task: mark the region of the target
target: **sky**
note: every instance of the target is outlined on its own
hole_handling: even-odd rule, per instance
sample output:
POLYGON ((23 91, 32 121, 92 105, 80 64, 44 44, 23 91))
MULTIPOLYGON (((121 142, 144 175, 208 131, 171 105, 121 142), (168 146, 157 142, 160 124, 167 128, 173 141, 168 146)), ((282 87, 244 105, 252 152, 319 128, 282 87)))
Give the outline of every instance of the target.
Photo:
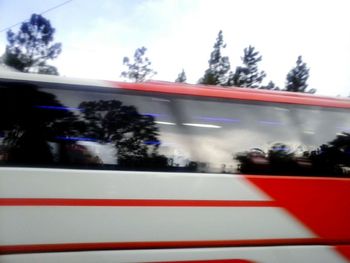
MULTIPOLYGON (((284 88, 287 73, 294 67, 298 56, 301 55, 310 69, 309 88, 317 89, 317 94, 331 96, 350 96, 350 2, 345 0, 199 0, 71 0, 60 7, 43 14, 56 30, 55 42, 62 42, 62 52, 58 58, 49 63, 58 67, 60 75, 74 77, 113 80, 122 80, 120 74, 125 68, 122 63, 124 56, 132 57, 136 48, 145 46, 153 67, 158 73, 152 78, 157 80, 174 81, 183 68, 190 83, 196 83, 203 75, 208 65, 208 60, 219 30, 223 31, 224 40, 227 46, 223 54, 229 56, 232 70, 241 64, 241 57, 246 46, 253 45, 263 58, 258 67, 268 74, 264 82, 273 81, 280 87, 284 88)), ((67 1, 61 0, 0 0, 0 54, 4 53, 7 42, 5 29, 29 18, 32 13, 40 13, 67 1)), ((18 32, 19 25, 12 27, 13 32, 18 32)))

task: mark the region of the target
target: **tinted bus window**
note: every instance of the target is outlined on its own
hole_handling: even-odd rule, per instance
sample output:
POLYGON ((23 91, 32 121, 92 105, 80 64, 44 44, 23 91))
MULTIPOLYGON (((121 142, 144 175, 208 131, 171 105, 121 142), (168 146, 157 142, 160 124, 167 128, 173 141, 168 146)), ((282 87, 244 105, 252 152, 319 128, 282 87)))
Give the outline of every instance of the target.
POLYGON ((130 93, 122 90, 102 89, 58 84, 33 84, 14 82, 0 84, 0 164, 14 166, 52 167, 101 169, 151 170, 156 171, 262 174, 328 176, 348 176, 350 168, 350 122, 348 110, 269 103, 240 102, 229 100, 193 99, 142 93, 130 93))
POLYGON ((240 103, 229 101, 211 101, 179 99, 176 104, 177 111, 183 116, 182 125, 186 131, 184 135, 191 144, 189 154, 192 162, 197 163, 203 171, 214 172, 261 174, 298 175, 349 176, 350 167, 350 119, 348 110, 267 103, 240 103))
POLYGON ((91 91, 74 90, 68 86, 62 85, 57 89, 39 87, 33 84, 13 83, 2 83, 0 91, 1 118, 0 135, 0 162, 5 165, 45 166, 52 167, 120 169, 143 170, 182 170, 187 169, 184 161, 179 158, 175 158, 179 144, 171 141, 173 130, 178 128, 170 111, 169 104, 172 100, 155 95, 145 96, 129 95, 103 90, 99 92, 91 91))

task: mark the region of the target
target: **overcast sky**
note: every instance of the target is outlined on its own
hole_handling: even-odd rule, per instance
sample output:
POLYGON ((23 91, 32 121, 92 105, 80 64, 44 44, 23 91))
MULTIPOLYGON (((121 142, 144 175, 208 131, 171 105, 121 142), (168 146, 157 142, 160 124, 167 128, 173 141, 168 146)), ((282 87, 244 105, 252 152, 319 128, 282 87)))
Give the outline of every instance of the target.
MULTIPOLYGON (((56 27, 55 41, 62 42, 63 48, 62 54, 51 64, 57 66, 61 75, 75 77, 120 80, 120 74, 123 69, 122 60, 124 56, 132 56, 136 48, 143 46, 148 48, 147 54, 152 62, 153 67, 158 73, 153 79, 173 81, 184 67, 189 82, 194 83, 202 76, 208 65, 208 59, 219 30, 223 30, 224 39, 227 44, 225 52, 230 58, 232 68, 238 66, 245 47, 253 44, 263 57, 260 67, 268 74, 265 83, 272 79, 279 87, 284 87, 286 75, 294 65, 298 55, 302 55, 310 70, 309 87, 317 89, 317 94, 350 96, 350 2, 346 0, 309 1, 304 0, 141 0, 73 0, 60 7, 43 15, 56 27)), ((64 2, 64 0, 0 0, 0 30, 29 18, 32 13, 39 13, 64 2)), ((0 32, 0 53, 4 52, 6 44, 6 31, 0 32)), ((19 25, 12 28, 16 33, 19 25)))

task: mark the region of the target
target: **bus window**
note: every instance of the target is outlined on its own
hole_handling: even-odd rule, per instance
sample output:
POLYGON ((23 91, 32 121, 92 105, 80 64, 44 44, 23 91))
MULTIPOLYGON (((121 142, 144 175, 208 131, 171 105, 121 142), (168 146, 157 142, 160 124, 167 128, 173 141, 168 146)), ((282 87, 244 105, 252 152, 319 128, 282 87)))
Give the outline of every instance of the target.
POLYGON ((212 172, 259 174, 300 175, 348 176, 350 164, 350 118, 347 110, 266 103, 258 103, 234 102, 225 100, 217 101, 212 100, 180 99, 176 102, 178 111, 183 115, 182 126, 186 131, 186 135, 192 143, 193 157, 193 162, 205 163, 206 171, 212 172))
POLYGON ((348 110, 310 106, 291 105, 278 103, 236 102, 231 100, 197 99, 182 98, 149 93, 127 92, 122 90, 100 89, 62 84, 37 84, 8 82, 0 84, 0 165, 79 168, 142 170, 162 171, 260 174, 330 176, 348 176, 350 172, 350 122, 348 110))
POLYGON ((140 170, 185 170, 190 168, 187 147, 176 134, 177 124, 169 109, 171 99, 153 95, 146 96, 121 94, 122 93, 74 90, 68 86, 59 85, 59 89, 44 88, 33 84, 4 83, 0 89, 2 113, 0 129, 1 133, 0 163, 7 165, 52 166, 90 168, 140 170))

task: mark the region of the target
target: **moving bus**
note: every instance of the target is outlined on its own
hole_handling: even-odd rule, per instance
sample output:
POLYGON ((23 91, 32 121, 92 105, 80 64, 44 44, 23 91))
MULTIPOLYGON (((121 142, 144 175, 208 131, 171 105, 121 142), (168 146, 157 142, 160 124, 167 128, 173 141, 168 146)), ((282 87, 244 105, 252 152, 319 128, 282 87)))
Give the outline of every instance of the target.
POLYGON ((106 81, 92 81, 17 73, 1 73, 0 83, 0 261, 5 263, 34 262, 222 262, 245 263, 287 262, 328 263, 350 262, 350 100, 321 97, 315 95, 233 88, 223 88, 159 82, 125 83, 106 81))

